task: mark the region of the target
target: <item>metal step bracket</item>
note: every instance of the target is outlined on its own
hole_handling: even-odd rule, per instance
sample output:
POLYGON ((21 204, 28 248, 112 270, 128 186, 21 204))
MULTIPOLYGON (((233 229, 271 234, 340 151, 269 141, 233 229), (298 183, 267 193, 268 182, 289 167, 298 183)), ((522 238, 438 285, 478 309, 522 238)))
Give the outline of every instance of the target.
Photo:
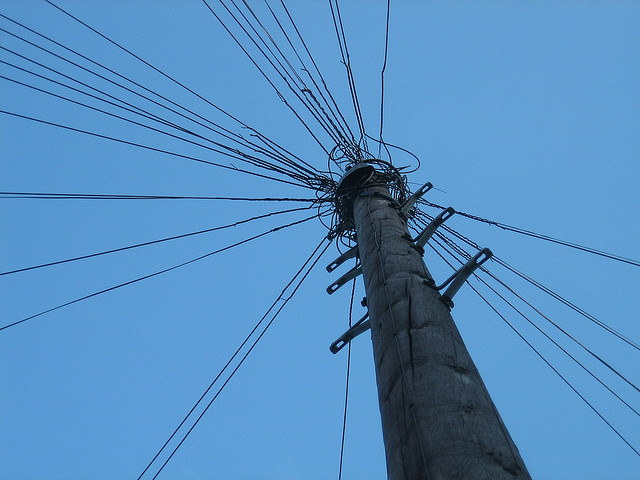
POLYGON ((342 286, 362 273, 362 266, 356 266, 342 276, 335 282, 326 288, 327 293, 331 295, 336 291, 342 286))
POLYGON ((335 341, 331 344, 329 348, 332 353, 336 354, 353 339, 370 328, 370 322, 368 319, 369 313, 367 312, 364 316, 335 341))
POLYGON ((427 182, 415 192, 404 202, 400 208, 401 213, 406 216, 411 208, 412 208, 419 199, 431 189, 434 187, 430 182, 427 182))
POLYGON ((452 216, 455 214, 455 210, 451 207, 447 207, 447 208, 438 214, 429 224, 418 236, 414 241, 417 246, 423 248, 435 232, 440 225, 441 225, 452 216))
POLYGON ((448 285, 448 287, 445 292, 441 295, 440 299, 450 310, 453 306, 452 298, 475 270, 492 257, 493 253, 487 247, 481 250, 456 272, 443 284, 435 288, 439 290, 448 285))
POLYGON ((341 255, 328 265, 325 269, 329 272, 333 272, 337 268, 343 263, 349 259, 357 257, 359 254, 358 250, 358 246, 356 245, 341 255))

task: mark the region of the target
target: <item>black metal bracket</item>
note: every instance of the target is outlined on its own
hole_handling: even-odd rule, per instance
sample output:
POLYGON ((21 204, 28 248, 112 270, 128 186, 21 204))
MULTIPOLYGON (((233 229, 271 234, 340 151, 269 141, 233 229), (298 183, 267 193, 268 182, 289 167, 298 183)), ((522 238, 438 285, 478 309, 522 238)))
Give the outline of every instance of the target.
POLYGON ((409 211, 421 197, 434 187, 430 182, 427 182, 415 192, 402 204, 400 208, 400 212, 405 216, 407 215, 409 211))
POLYGON ((455 210, 451 207, 448 207, 437 215, 421 233, 415 238, 414 242, 418 247, 423 248, 435 232, 440 225, 441 225, 452 216, 455 214, 455 210))
POLYGON ((335 341, 331 344, 329 348, 332 353, 336 354, 353 339, 370 328, 370 322, 368 319, 369 313, 367 312, 364 316, 335 341))
POLYGON ((326 289, 327 293, 331 295, 336 291, 342 286, 362 273, 362 269, 361 266, 356 266, 350 270, 333 283, 328 287, 326 289))
POLYGON ((475 255, 464 265, 446 280, 442 285, 433 287, 434 289, 439 290, 447 286, 448 287, 444 293, 440 296, 440 300, 450 309, 454 306, 452 299, 461 287, 467 280, 472 273, 485 262, 491 258, 493 254, 488 248, 484 248, 475 255))
POLYGON ((341 255, 328 265, 325 269, 329 272, 333 272, 337 268, 343 263, 348 260, 356 257, 359 255, 358 246, 356 245, 341 255))

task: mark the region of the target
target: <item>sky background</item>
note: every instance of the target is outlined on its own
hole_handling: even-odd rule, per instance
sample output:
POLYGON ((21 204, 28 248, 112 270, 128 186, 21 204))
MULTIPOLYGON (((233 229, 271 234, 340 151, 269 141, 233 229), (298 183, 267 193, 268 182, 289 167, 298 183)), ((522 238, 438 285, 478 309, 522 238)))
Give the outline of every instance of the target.
MULTIPOLYGON (((384 139, 414 152, 423 164, 408 180, 413 189, 429 180, 437 187, 426 199, 462 211, 640 260, 640 88, 640 5, 635 2, 392 2, 385 87, 384 139)), ((315 219, 184 267, 90 299, 0 331, 0 477, 14 479, 95 479, 136 478, 328 230, 315 219)), ((324 268, 339 252, 332 246, 159 477, 169 479, 321 479, 338 477, 347 350, 332 356, 327 347, 348 328, 349 288, 328 297, 324 289, 348 267, 329 275, 324 268)), ((456 295, 453 316, 490 392, 534 479, 640 479, 640 459, 466 286, 456 295)), ((326 169, 326 156, 200 1, 61 1, 60 5, 318 168, 326 169)), ((0 191, 104 194, 313 197, 313 192, 0 114, 0 191)), ((0 200, 1 272, 221 225, 297 205, 200 201, 0 200)), ((0 277, 1 326, 63 303, 186 261, 307 215, 299 211, 212 233, 77 262, 0 277)), ((454 215, 449 225, 632 339, 640 340, 639 268, 521 236, 454 215)), ((214 121, 227 121, 216 111, 41 1, 0 1, 0 12, 78 51, 214 121)), ((386 478, 369 334, 354 340, 343 479, 386 478)), ((0 79, 1 109, 224 163, 230 160, 0 79)), ((386 2, 345 1, 340 4, 366 129, 375 137, 378 132, 386 2)), ((489 262, 489 269, 638 385, 640 381, 639 353, 489 262)), ((356 125, 327 2, 297 1, 288 6, 351 128, 356 125)), ((640 420, 495 297, 491 301, 636 448, 640 449, 640 420)), ((640 394, 544 325, 546 329, 638 410, 640 394)), ((99 87, 103 84, 1 32, 1 45, 99 87)), ((437 280, 451 273, 430 250, 424 258, 437 280)), ((25 81, 29 77, 1 63, 1 75, 25 81)), ((35 42, 36 38, 0 17, 1 26, 35 42)), ((361 318, 362 284, 358 284, 354 317, 361 318)), ((28 66, 3 49, 2 60, 28 66)), ((393 154, 398 165, 411 159, 393 154)))

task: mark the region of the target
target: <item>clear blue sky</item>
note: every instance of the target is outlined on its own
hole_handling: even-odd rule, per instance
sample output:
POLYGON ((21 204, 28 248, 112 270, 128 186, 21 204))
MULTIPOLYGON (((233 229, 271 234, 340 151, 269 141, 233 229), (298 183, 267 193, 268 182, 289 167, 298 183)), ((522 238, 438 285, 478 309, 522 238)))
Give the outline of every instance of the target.
MULTIPOLYGON (((431 191, 427 199, 456 209, 633 258, 640 259, 640 61, 640 5, 635 2, 392 2, 389 53, 386 75, 384 138, 419 155, 423 167, 409 177, 412 187, 430 181, 442 191, 431 191)), ((0 477, 10 479, 135 479, 326 232, 316 221, 274 234, 182 268, 47 314, 0 332, 0 477)), ((338 253, 332 247, 159 477, 169 479, 318 479, 337 478, 347 351, 333 356, 327 346, 347 328, 349 292, 328 296, 323 289, 336 278, 323 269, 338 253)), ((466 287, 459 292, 453 314, 481 374, 534 479, 640 479, 640 460, 509 328, 466 287)), ((326 167, 325 155, 203 5, 199 1, 61 2, 62 6, 318 168, 326 167)), ((0 191, 110 194, 309 197, 308 191, 0 114, 0 191)), ((1 247, 0 270, 4 271, 217 226, 292 206, 198 201, 0 200, 1 247)), ((218 232, 78 262, 0 277, 1 326, 54 306, 185 261, 302 217, 300 212, 218 232)), ((639 268, 533 240, 454 216, 450 225, 634 340, 640 340, 639 268)), ((59 41, 212 120, 225 120, 212 109, 39 0, 0 0, 0 12, 59 41)), ((369 335, 354 341, 343 479, 386 478, 369 335)), ((1 80, 0 109, 225 163, 230 160, 1 80)), ((343 1, 341 5, 366 131, 378 136, 385 2, 343 1)), ((354 129, 355 122, 327 2, 295 1, 290 8, 337 101, 354 129)), ((640 381, 639 354, 491 264, 492 270, 637 385, 640 381)), ((640 445, 640 420, 498 301, 501 310, 637 449, 640 445)), ((640 409, 640 393, 561 340, 635 408, 640 409)), ((60 69, 63 65, 2 32, 1 46, 60 69)), ((449 273, 429 251, 425 257, 437 278, 449 273)), ((99 88, 104 83, 66 66, 64 72, 99 88)), ((0 74, 24 81, 30 77, 2 63, 0 74)), ((1 18, 1 27, 23 35, 23 30, 1 18)), ((2 60, 28 66, 3 49, 2 60)))

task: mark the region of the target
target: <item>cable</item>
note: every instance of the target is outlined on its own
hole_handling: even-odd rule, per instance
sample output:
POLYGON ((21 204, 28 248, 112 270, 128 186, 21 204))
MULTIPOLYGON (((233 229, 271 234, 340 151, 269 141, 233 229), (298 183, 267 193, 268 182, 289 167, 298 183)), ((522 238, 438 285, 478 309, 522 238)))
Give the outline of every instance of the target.
POLYGON ((124 144, 133 146, 190 160, 210 165, 229 170, 245 173, 250 175, 296 186, 315 190, 315 187, 261 174, 238 168, 232 165, 226 165, 206 160, 191 156, 181 154, 121 139, 60 124, 4 110, 0 110, 0 113, 52 126, 109 140, 124 144))
POLYGON ((12 327, 48 313, 79 302, 120 288, 179 268, 246 243, 274 232, 317 218, 317 214, 304 219, 285 225, 277 227, 233 244, 197 257, 188 261, 155 272, 93 293, 56 306, 40 312, 7 325, 0 327, 0 331, 12 327))
POLYGON ((378 151, 378 157, 382 156, 381 155, 381 148, 384 142, 383 139, 384 94, 384 74, 386 69, 388 52, 389 29, 390 11, 390 0, 387 0, 386 18, 385 39, 384 58, 383 65, 381 71, 381 89, 380 112, 380 129, 378 151))
MULTIPOLYGON (((277 317, 287 304, 293 297, 304 281, 331 244, 329 241, 327 245, 316 259, 307 270, 295 287, 290 295, 286 298, 256 339, 231 373, 227 379, 212 398, 187 432, 151 480, 155 480, 195 427, 200 420, 220 394, 237 371, 277 317)), ((320 245, 324 242, 324 238, 320 245)), ((141 475, 137 480, 140 480, 141 475)))
MULTIPOLYGON (((142 63, 206 103, 224 115, 236 122, 244 128, 252 132, 255 136, 272 144, 277 145, 276 143, 269 140, 259 132, 232 115, 163 71, 143 59, 134 53, 108 37, 65 10, 58 6, 50 0, 45 0, 46 2, 99 36, 142 63)), ((154 92, 150 91, 174 105, 183 109, 214 125, 219 126, 215 124, 174 102, 159 95, 154 92)), ((314 167, 295 156, 282 147, 278 146, 279 149, 294 157, 309 168, 313 169, 314 167)), ((220 127, 224 130, 233 135, 244 138, 240 136, 220 127)), ((148 89, 134 82, 131 82, 143 88, 148 89)))
POLYGON ((362 142, 366 151, 367 149, 364 124, 357 95, 356 87, 351 66, 349 54, 339 8, 338 0, 329 0, 330 7, 337 38, 340 49, 342 60, 347 72, 347 76, 353 104, 360 132, 360 142, 362 142), (334 8, 333 1, 335 1, 335 10, 334 8))
MULTIPOLYGON (((342 480, 343 459, 347 420, 349 388, 351 353, 351 342, 348 342, 346 375, 345 388, 344 410, 342 426, 341 445, 340 451, 339 470, 338 480, 342 480)), ((353 304, 355 293, 356 281, 354 278, 352 285, 352 289, 350 299, 348 321, 349 328, 352 328, 352 320, 353 304)))
POLYGON ((194 405, 185 416, 156 454, 136 480, 140 480, 167 446, 194 411, 201 403, 209 392, 225 371, 241 351, 246 344, 264 321, 279 301, 282 300, 287 290, 294 282, 318 251, 326 239, 323 238, 322 240, 302 266, 291 279, 282 290, 276 299, 271 305, 266 312, 253 328, 219 372, 194 405))
POLYGON ((469 284, 473 291, 518 335, 522 341, 524 341, 534 352, 534 353, 546 363, 548 367, 552 369, 556 375, 562 379, 567 386, 573 390, 575 394, 579 396, 582 401, 620 438, 633 450, 636 455, 640 456, 640 452, 607 420, 604 417, 565 377, 525 338, 503 315, 498 312, 495 308, 485 297, 480 294, 476 288, 469 284))
MULTIPOLYGON (((269 145, 274 145, 278 148, 270 152, 223 127, 170 100, 87 57, 39 33, 8 17, 2 16, 14 23, 67 50, 121 78, 141 88, 205 121, 216 128, 211 127, 172 108, 162 104, 98 73, 61 56, 18 35, 1 29, 14 37, 91 74, 169 111, 195 123, 221 136, 255 152, 263 154, 272 159, 313 177, 317 175, 317 170, 290 153, 273 142, 269 141, 269 145), (278 149, 291 155, 301 162, 297 163, 283 156, 278 149), (299 163, 306 164, 309 168, 304 167, 299 163)), ((3 47, 0 48, 75 82, 140 111, 135 113, 154 120, 222 147, 229 148, 189 130, 178 126, 144 110, 109 94, 103 91, 90 86, 58 71, 3 47)), ((20 69, 55 83, 60 83, 26 70, 20 69)), ((103 101, 107 101, 84 92, 79 92, 103 101)), ((262 169, 265 165, 276 166, 263 161, 262 169)), ((77 91, 78 90, 64 84, 60 84, 66 87, 77 91)), ((262 141, 267 138, 258 134, 262 141)), ((117 105, 120 108, 131 111, 127 108, 117 105)), ((250 158, 245 155, 244 162, 250 158)), ((254 162, 259 160, 253 157, 254 162)), ((235 151, 240 155, 240 151, 235 151)))
MULTIPOLYGON (((575 243, 562 240, 547 235, 541 234, 517 227, 498 222, 462 212, 456 211, 457 214, 467 218, 491 225, 497 226, 505 230, 525 235, 569 247, 600 256, 632 265, 640 267, 640 261, 624 257, 575 243)), ((432 207, 443 209, 443 206, 421 199, 420 202, 432 207)))
POLYGON ((95 200, 209 200, 232 201, 261 202, 289 202, 312 203, 314 204, 327 202, 331 200, 313 198, 267 197, 258 198, 246 197, 229 197, 207 196, 179 196, 157 195, 137 195, 115 194, 96 194, 74 193, 26 192, 0 192, 0 199, 72 199, 95 200))
MULTIPOLYGON (((273 82, 269 78, 266 74, 236 37, 215 12, 207 2, 206 0, 202 0, 209 10, 215 17, 231 37, 246 55, 271 86, 273 87, 281 101, 290 109, 302 124, 311 136, 326 154, 328 155, 329 153, 324 146, 306 123, 288 102, 273 82)), ((224 3, 221 4, 229 11, 224 3)), ((237 21, 233 15, 229 12, 232 17, 237 21)))
POLYGON ((0 272, 0 276, 8 275, 17 273, 41 268, 100 256, 123 251, 135 248, 156 244, 168 241, 202 234, 234 227, 242 224, 276 215, 311 209, 314 207, 312 206, 308 207, 303 207, 281 211, 273 212, 257 216, 225 225, 197 231, 187 233, 135 244, 99 252, 52 262, 45 263, 4 272, 0 272))

